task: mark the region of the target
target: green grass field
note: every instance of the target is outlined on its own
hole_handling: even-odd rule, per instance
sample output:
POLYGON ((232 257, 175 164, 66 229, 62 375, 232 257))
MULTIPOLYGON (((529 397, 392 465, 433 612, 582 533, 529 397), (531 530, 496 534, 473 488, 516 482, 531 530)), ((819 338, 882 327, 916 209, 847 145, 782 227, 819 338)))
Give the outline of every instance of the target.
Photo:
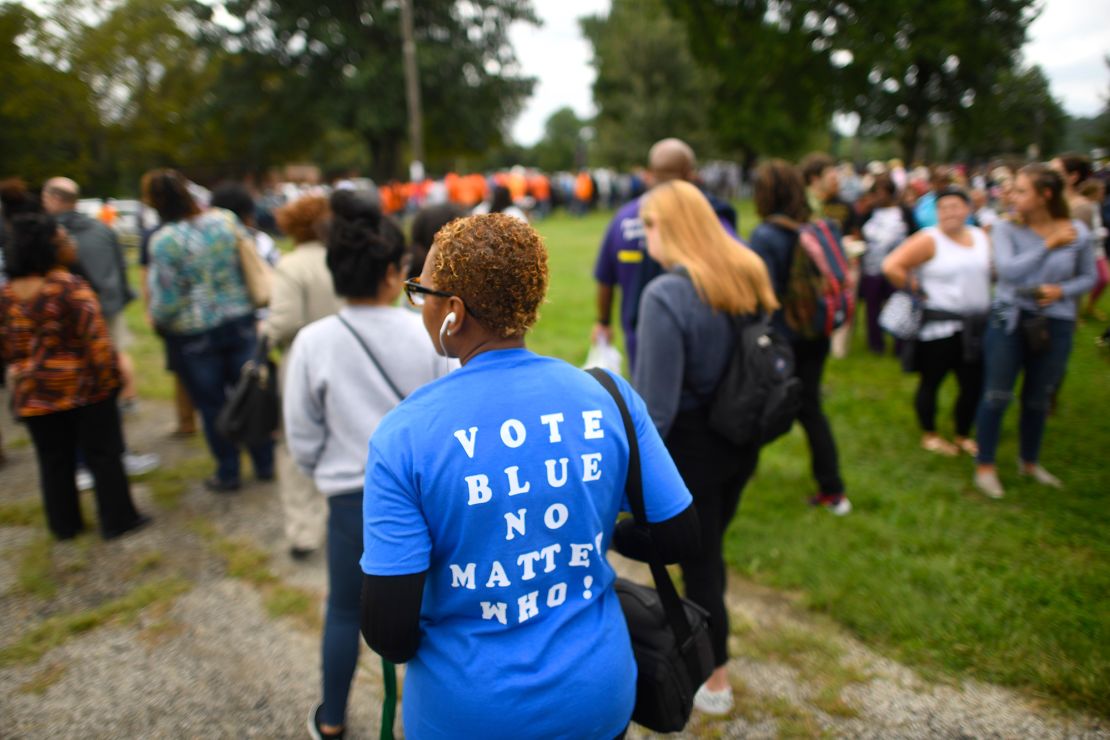
MULTIPOLYGON (((1104 455, 1110 441, 1110 358, 1094 347, 1095 326, 1080 329, 1056 417, 1050 420, 1042 461, 1069 484, 1062 493, 1015 479, 1017 408, 1008 412, 999 461, 1008 498, 993 502, 972 491, 970 459, 943 459, 920 450, 911 401, 917 377, 902 374, 893 358, 880 360, 863 351, 861 326, 853 353, 846 360, 831 360, 825 376, 826 409, 838 441, 844 478, 856 511, 841 519, 807 507, 804 499, 814 491, 805 439, 799 428, 763 451, 758 472, 748 487, 726 543, 727 558, 738 572, 759 582, 801 593, 803 603, 836 619, 869 644, 930 673, 973 676, 1023 689, 1105 715, 1110 707, 1110 477, 1104 455)), ((582 363, 595 313, 592 266, 608 214, 596 214, 583 219, 559 218, 538 224, 550 252, 551 284, 548 303, 529 343, 535 350, 582 363)), ((950 378, 942 392, 942 423, 950 424, 956 382, 950 378)), ((741 205, 741 231, 746 234, 757 221, 748 204, 741 205)))
MULTIPOLYGON (((968 676, 1013 686, 1062 704, 1110 716, 1110 697, 1110 479, 1105 456, 1110 445, 1110 358, 1093 346, 1099 327, 1080 328, 1057 415, 1049 422, 1042 462, 1068 484, 1063 492, 1016 480, 1016 408, 1008 412, 999 461, 1007 498, 992 502, 971 489, 971 460, 938 458, 920 450, 911 402, 916 377, 901 374, 894 359, 875 358, 862 350, 862 330, 850 358, 830 361, 825 382, 826 409, 838 441, 843 473, 855 511, 843 519, 805 506, 814 489, 804 437, 799 428, 763 451, 758 472, 748 487, 725 544, 729 563, 745 577, 799 594, 801 603, 838 621, 870 645, 933 676, 968 676)), ((550 253, 551 288, 540 321, 528 341, 533 350, 582 364, 596 311, 592 264, 610 214, 593 214, 581 219, 559 216, 537 224, 550 253)), ((159 342, 149 335, 134 305, 131 326, 139 334, 134 355, 144 372, 143 395, 169 398, 159 342)), ((941 424, 950 426, 954 379, 943 388, 941 424)), ((756 222, 749 203, 741 207, 741 231, 746 234, 756 222)))

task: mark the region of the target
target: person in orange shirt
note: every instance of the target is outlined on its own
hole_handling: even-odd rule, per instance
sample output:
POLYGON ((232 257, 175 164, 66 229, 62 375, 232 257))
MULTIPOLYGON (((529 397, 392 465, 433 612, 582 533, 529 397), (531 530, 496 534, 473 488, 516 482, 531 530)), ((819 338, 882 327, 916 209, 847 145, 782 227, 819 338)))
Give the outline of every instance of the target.
POLYGON ((118 214, 117 210, 111 203, 111 198, 104 201, 98 213, 98 219, 108 227, 114 227, 118 214))
POLYGON ((577 216, 584 216, 589 207, 593 196, 594 188, 593 181, 588 171, 584 167, 576 177, 574 187, 574 210, 577 216))
POLYGON ((382 208, 385 213, 389 215, 395 214, 403 210, 404 204, 404 197, 402 185, 396 181, 391 181, 382 190, 381 196, 382 202, 382 208))
POLYGON ((516 166, 508 175, 506 184, 510 192, 513 202, 519 206, 521 201, 524 199, 527 193, 527 184, 522 167, 516 166))
POLYGON ((482 174, 475 173, 468 176, 468 181, 472 190, 472 199, 468 205, 471 208, 485 200, 488 194, 489 188, 486 178, 482 174))
POLYGON ((461 193, 462 178, 457 174, 453 172, 448 172, 444 178, 444 184, 446 189, 449 202, 457 204, 462 204, 461 193))
POLYGON ((478 200, 474 188, 473 180, 471 175, 465 175, 460 177, 457 189, 458 199, 456 202, 468 210, 474 206, 478 200))
POLYGON ((550 214, 551 210, 551 188, 550 181, 547 176, 542 173, 535 172, 529 180, 529 188, 532 198, 535 200, 536 206, 535 210, 539 218, 543 218, 550 214))

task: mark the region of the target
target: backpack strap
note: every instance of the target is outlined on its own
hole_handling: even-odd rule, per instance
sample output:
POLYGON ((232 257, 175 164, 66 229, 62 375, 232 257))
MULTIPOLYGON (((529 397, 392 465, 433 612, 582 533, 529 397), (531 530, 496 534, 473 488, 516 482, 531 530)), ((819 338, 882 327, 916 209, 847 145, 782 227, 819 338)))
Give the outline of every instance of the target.
POLYGON ((772 214, 765 219, 766 222, 774 224, 791 231, 798 232, 801 227, 800 223, 782 214, 772 214))
POLYGON ((816 228, 823 233, 831 248, 830 250, 833 254, 846 280, 848 276, 848 265, 843 250, 839 248, 839 243, 829 228, 826 220, 820 220, 815 223, 816 228))

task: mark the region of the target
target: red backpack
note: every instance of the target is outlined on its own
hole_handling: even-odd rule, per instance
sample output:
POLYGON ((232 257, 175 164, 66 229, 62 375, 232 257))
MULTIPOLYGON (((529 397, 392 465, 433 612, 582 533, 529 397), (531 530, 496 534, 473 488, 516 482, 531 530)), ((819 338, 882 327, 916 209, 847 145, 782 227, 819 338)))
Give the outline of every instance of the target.
POLYGON ((831 336, 833 331, 851 320, 854 314, 856 289, 849 270, 848 260, 840 241, 836 226, 825 219, 801 224, 793 252, 786 290, 782 301, 785 320, 788 327, 801 338, 818 338, 831 336))

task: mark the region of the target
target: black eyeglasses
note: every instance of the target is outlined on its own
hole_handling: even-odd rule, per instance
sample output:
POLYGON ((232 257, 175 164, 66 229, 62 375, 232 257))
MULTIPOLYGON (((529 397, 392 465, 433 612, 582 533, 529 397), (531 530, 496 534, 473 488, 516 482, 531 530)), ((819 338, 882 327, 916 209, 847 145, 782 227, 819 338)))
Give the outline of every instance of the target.
MULTIPOLYGON (((415 307, 422 307, 425 302, 425 295, 432 295, 446 298, 459 297, 454 294, 438 290, 421 285, 418 277, 404 281, 403 285, 406 297, 410 304, 415 307)), ((467 306, 468 313, 476 318, 479 318, 477 313, 467 306)))

